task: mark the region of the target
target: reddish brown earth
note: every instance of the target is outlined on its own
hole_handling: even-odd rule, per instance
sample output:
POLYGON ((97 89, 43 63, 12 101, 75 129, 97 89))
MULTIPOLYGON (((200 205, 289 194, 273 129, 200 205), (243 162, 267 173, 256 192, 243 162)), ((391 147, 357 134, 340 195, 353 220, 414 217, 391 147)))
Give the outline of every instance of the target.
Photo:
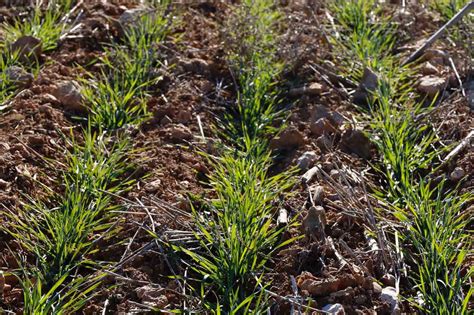
MULTIPOLYGON (((275 297, 274 314, 289 314, 291 307, 290 298, 299 297, 302 302, 312 298, 311 307, 320 308, 329 303, 341 303, 348 314, 390 314, 390 307, 381 300, 373 281, 380 281, 383 286, 392 284, 385 274, 391 271, 390 258, 384 261, 383 256, 391 253, 373 252, 363 231, 373 226, 368 219, 368 205, 364 189, 378 180, 369 163, 377 160, 377 153, 360 134, 352 130, 357 114, 345 89, 325 75, 324 71, 315 71, 314 64, 323 65, 325 61, 335 61, 336 52, 332 52, 323 31, 326 23, 323 7, 318 4, 316 9, 302 5, 290 5, 282 7, 288 18, 288 26, 282 40, 281 54, 288 63, 287 70, 281 80, 285 94, 283 103, 291 112, 288 129, 272 144, 275 154, 275 172, 296 164, 299 157, 306 151, 313 151, 326 174, 320 174, 307 185, 298 184, 283 205, 290 215, 302 222, 309 207, 307 191, 321 184, 326 192, 322 204, 327 212, 326 236, 332 238, 333 244, 304 238, 276 253, 267 276, 275 297), (293 89, 320 83, 314 92, 298 93, 293 89)), ((225 60, 223 24, 231 10, 224 4, 210 3, 180 6, 182 21, 175 33, 183 36, 178 43, 167 42, 164 53, 173 67, 167 70, 164 81, 153 92, 148 102, 152 118, 129 135, 138 151, 134 157, 138 166, 136 187, 116 201, 123 202, 126 210, 116 235, 100 244, 100 251, 90 258, 114 264, 132 253, 136 253, 110 276, 97 295, 84 310, 84 314, 98 314, 106 303, 108 314, 132 312, 145 313, 141 305, 151 299, 158 307, 181 309, 184 301, 192 302, 169 277, 174 274, 183 275, 185 268, 176 255, 160 245, 155 244, 145 229, 153 229, 166 241, 168 230, 187 230, 191 228, 189 198, 193 196, 211 196, 205 186, 206 173, 212 172, 197 151, 206 147, 200 139, 199 115, 206 138, 212 138, 213 115, 220 113, 235 97, 235 91, 225 60)), ((115 21, 128 6, 110 4, 84 4, 83 25, 78 37, 64 40, 54 52, 43 56, 41 71, 30 86, 18 93, 8 110, 0 114, 0 205, 12 211, 21 206, 27 196, 40 199, 46 196, 43 185, 59 191, 60 166, 67 148, 60 133, 68 135, 71 129, 78 138, 80 125, 71 117, 77 114, 68 110, 50 94, 60 80, 74 80, 80 72, 75 64, 86 65, 102 53, 100 42, 112 41, 118 34, 115 21)), ((450 85, 432 118, 446 144, 461 141, 474 126, 472 112, 459 92, 450 67, 443 64, 434 64, 441 77, 449 78, 450 85)), ((455 168, 461 168, 468 177, 460 188, 472 192, 474 155, 472 150, 463 152, 436 175, 449 178, 455 168)), ((403 29, 408 40, 402 44, 408 46, 430 35, 439 24, 430 23, 430 13, 413 8, 417 13, 407 18, 423 23, 423 27, 403 29)), ((8 250, 21 251, 6 234, 4 222, 0 216, 0 271, 12 270, 18 266, 8 250)), ((8 277, 6 283, 12 286, 0 302, 0 307, 21 312, 21 290, 13 277, 8 277)), ((463 55, 441 40, 436 48, 451 53, 463 80, 469 73, 463 55)), ((303 235, 301 229, 294 228, 287 230, 284 237, 303 235)), ((13 13, 18 8, 2 8, 0 12, 13 13)), ((401 287, 406 288, 408 284, 402 279, 401 287)))

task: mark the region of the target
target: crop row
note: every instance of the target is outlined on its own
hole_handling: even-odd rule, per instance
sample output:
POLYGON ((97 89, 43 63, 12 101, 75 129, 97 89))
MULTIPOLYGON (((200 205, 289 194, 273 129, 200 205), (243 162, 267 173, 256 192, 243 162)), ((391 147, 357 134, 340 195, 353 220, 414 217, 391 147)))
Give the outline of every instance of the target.
MULTIPOLYGON (((472 241, 467 227, 468 219, 465 209, 472 196, 460 194, 454 189, 449 190, 443 181, 439 183, 432 182, 430 174, 436 171, 446 150, 442 148, 434 127, 430 123, 429 116, 435 105, 436 97, 428 106, 417 100, 411 82, 414 73, 412 65, 402 66, 399 57, 391 53, 397 42, 397 29, 381 6, 375 1, 336 1, 332 7, 332 11, 339 25, 339 32, 334 38, 336 46, 344 48, 348 53, 344 56, 344 74, 366 86, 364 97, 358 100, 359 108, 368 123, 371 138, 381 156, 375 167, 381 177, 382 186, 373 188, 373 195, 380 200, 380 216, 393 215, 403 226, 398 232, 402 235, 405 263, 413 267, 409 276, 414 288, 413 292, 406 292, 408 299, 423 312, 441 314, 466 314, 473 288, 468 288, 471 272, 463 273, 472 241)), ((435 1, 432 5, 441 12, 446 19, 451 18, 466 2, 435 1)))
MULTIPOLYGON (((68 147, 64 164, 60 170, 60 192, 50 191, 50 196, 44 200, 29 198, 21 208, 4 212, 8 220, 8 232, 27 254, 25 258, 14 253, 20 267, 17 274, 23 290, 23 313, 28 314, 63 314, 79 311, 95 293, 95 289, 100 285, 105 274, 104 270, 112 267, 107 264, 92 261, 89 257, 97 251, 97 242, 113 233, 117 219, 115 211, 122 207, 114 200, 115 196, 131 188, 134 182, 129 176, 133 170, 133 146, 128 139, 124 127, 138 125, 148 116, 146 98, 149 87, 157 82, 158 78, 152 76, 152 69, 160 66, 157 47, 169 33, 172 25, 165 13, 165 5, 157 4, 130 25, 124 25, 122 41, 106 47, 103 56, 97 62, 101 64, 98 73, 90 73, 83 69, 84 77, 79 78, 82 104, 87 110, 87 117, 76 118, 82 131, 79 135, 63 135, 68 147)), ((72 9, 72 3, 64 1, 60 3, 52 2, 45 6, 38 5, 33 8, 30 17, 5 26, 2 31, 7 35, 7 44, 23 36, 33 36, 39 39, 43 53, 55 49, 61 34, 70 26, 61 17, 72 9)), ((4 55, 7 61, 20 61, 22 54, 30 61, 36 46, 27 54, 22 50, 12 55, 7 47, 4 55)), ((12 95, 7 93, 1 101, 5 101, 12 95)), ((32 60, 38 67, 40 61, 32 60)))

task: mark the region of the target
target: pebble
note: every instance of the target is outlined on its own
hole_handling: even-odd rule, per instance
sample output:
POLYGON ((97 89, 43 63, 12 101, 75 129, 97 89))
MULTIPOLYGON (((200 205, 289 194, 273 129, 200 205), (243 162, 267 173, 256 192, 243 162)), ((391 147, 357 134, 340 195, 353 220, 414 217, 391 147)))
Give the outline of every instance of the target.
POLYGON ((324 134, 317 138, 315 142, 318 147, 323 152, 325 152, 331 150, 333 146, 333 142, 331 140, 327 135, 324 134))
POLYGON ((271 140, 270 145, 271 149, 292 149, 300 147, 305 144, 305 139, 303 135, 300 131, 293 127, 289 127, 283 131, 280 135, 271 140))
POLYGON ((9 182, 6 181, 2 179, 0 179, 0 189, 4 190, 9 186, 9 182))
POLYGON ((431 76, 426 76, 422 78, 421 78, 420 82, 418 86, 418 91, 430 97, 434 97, 438 93, 445 89, 447 85, 447 83, 446 79, 441 77, 430 75, 431 76))
POLYGON ((10 47, 10 52, 17 53, 20 61, 25 63, 34 62, 38 61, 40 59, 42 51, 42 44, 41 40, 35 37, 31 36, 22 36, 15 41, 10 47))
POLYGON ((395 288, 390 286, 382 289, 382 294, 381 292, 380 298, 381 300, 386 302, 390 305, 392 310, 392 315, 394 312, 398 307, 398 296, 397 292, 395 288))
POLYGON ((378 283, 374 281, 373 284, 373 290, 376 295, 378 295, 382 293, 382 286, 378 283))
POLYGON ((30 73, 29 73, 21 67, 17 66, 10 66, 5 72, 6 75, 9 81, 10 81, 18 87, 23 89, 29 87, 33 81, 34 80, 34 76, 30 73))
POLYGON ((363 76, 360 83, 355 92, 353 98, 353 103, 360 106, 365 106, 369 105, 371 93, 375 91, 378 87, 379 81, 377 74, 370 69, 365 67, 364 71, 363 76))
POLYGON ((320 118, 309 126, 312 134, 318 137, 324 134, 333 133, 337 132, 337 130, 331 123, 328 118, 322 117, 324 118, 320 118))
POLYGON ((438 74, 439 72, 437 68, 429 62, 426 62, 421 68, 421 73, 424 75, 431 75, 438 74))
POLYGON ((55 89, 53 89, 52 94, 64 107, 66 110, 84 112, 87 108, 83 105, 83 101, 78 84, 74 81, 68 80, 70 81, 62 81, 57 84, 55 89))
POLYGON ((456 167, 450 174, 450 180, 454 182, 457 182, 462 179, 465 175, 465 171, 460 167, 456 167))
POLYGON ((336 315, 344 315, 346 314, 344 308, 341 304, 337 303, 338 304, 331 304, 325 305, 322 309, 323 312, 324 310, 327 314, 336 315))
POLYGON ((297 165, 301 170, 305 171, 309 169, 309 168, 313 166, 317 159, 317 154, 313 151, 306 151, 308 152, 304 152, 301 157, 299 157, 297 161, 297 165))
POLYGON ((341 147, 350 153, 354 153, 360 157, 366 159, 370 158, 371 152, 370 153, 371 144, 369 138, 365 135, 363 131, 356 129, 347 129, 343 134, 341 140, 341 147))

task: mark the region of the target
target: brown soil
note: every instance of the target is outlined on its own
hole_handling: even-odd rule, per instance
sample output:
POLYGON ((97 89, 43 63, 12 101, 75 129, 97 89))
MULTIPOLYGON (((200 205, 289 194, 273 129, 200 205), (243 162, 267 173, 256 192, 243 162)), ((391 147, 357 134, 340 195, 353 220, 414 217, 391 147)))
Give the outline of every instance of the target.
MULTIPOLYGON (((188 299, 170 276, 184 274, 185 268, 175 254, 152 240, 146 229, 153 230, 165 240, 170 230, 187 230, 191 228, 189 199, 195 196, 210 196, 205 186, 206 174, 212 172, 198 151, 207 147, 200 139, 199 116, 206 139, 212 139, 212 118, 236 97, 233 83, 224 58, 222 25, 230 11, 225 4, 206 3, 179 7, 183 19, 176 32, 182 36, 179 43, 168 42, 164 53, 173 67, 167 70, 164 81, 153 91, 148 104, 153 117, 130 135, 137 152, 134 157, 138 165, 136 186, 119 200, 127 205, 117 235, 99 244, 100 249, 91 259, 115 263, 136 252, 108 278, 100 291, 84 310, 84 314, 99 314, 107 304, 107 314, 145 313, 141 304, 146 294, 155 294, 158 307, 181 308, 188 299)), ((344 89, 314 70, 313 65, 334 59, 323 31, 325 15, 322 7, 316 10, 306 6, 290 5, 282 8, 289 18, 281 50, 289 65, 282 80, 284 89, 288 90, 318 82, 322 89, 320 93, 285 97, 285 101, 291 113, 285 141, 275 142, 275 172, 296 164, 297 159, 306 151, 314 151, 326 174, 320 174, 307 185, 297 185, 289 199, 283 205, 292 217, 303 219, 309 209, 308 194, 316 185, 324 186, 325 196, 323 202, 327 219, 325 234, 332 239, 333 244, 305 237, 278 252, 269 266, 271 270, 267 276, 275 296, 273 314, 290 314, 290 298, 300 297, 302 302, 312 299, 311 306, 318 309, 329 303, 342 303, 347 314, 390 314, 390 306, 380 300, 380 292, 374 289, 373 281, 389 284, 384 274, 394 271, 381 254, 372 250, 364 232, 373 225, 368 221, 365 188, 378 179, 368 163, 377 160, 375 148, 368 146, 368 157, 363 158, 347 139, 357 113, 344 89), (324 137, 318 137, 312 125, 322 106, 328 111, 330 125, 324 137)), ((77 37, 64 40, 54 52, 43 56, 41 71, 30 86, 17 94, 8 110, 0 114, 0 205, 13 212, 29 197, 42 200, 48 196, 47 187, 60 192, 60 171, 67 146, 61 134, 69 135, 70 131, 80 138, 80 124, 72 117, 80 113, 69 112, 51 95, 54 84, 62 80, 74 80, 80 72, 75 64, 86 66, 103 52, 100 43, 114 40, 118 34, 115 21, 126 8, 125 4, 84 4, 83 27, 77 37)), ((453 72, 447 65, 436 65, 443 77, 450 78, 451 85, 432 118, 446 144, 458 142, 473 128, 473 115, 452 78, 453 72)), ((463 152, 436 175, 448 177, 456 167, 461 168, 467 176, 460 189, 471 192, 474 186, 474 155, 472 151, 463 152)), ((5 218, 0 217, 0 270, 11 270, 18 267, 9 250, 21 251, 5 233, 5 218)), ((11 276, 6 282, 12 286, 0 301, 0 308, 21 312, 22 300, 18 282, 11 276)), ((438 25, 425 23, 425 28, 406 29, 408 46, 432 33, 438 25)), ((441 40, 437 48, 451 53, 464 80, 468 74, 463 57, 441 40)), ((300 229, 290 228, 284 238, 304 235, 300 229)), ((416 19, 430 21, 428 13, 417 10, 416 19)), ((402 291, 409 288, 405 280, 401 280, 402 291)), ((12 12, 7 8, 1 8, 0 12, 12 12)), ((404 311, 412 311, 407 304, 404 311)))

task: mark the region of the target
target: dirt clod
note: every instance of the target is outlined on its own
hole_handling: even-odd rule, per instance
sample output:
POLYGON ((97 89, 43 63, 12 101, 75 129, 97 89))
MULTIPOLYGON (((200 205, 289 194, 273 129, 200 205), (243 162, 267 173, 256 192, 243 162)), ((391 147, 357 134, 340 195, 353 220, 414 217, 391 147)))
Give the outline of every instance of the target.
POLYGON ((24 63, 29 63, 38 61, 41 57, 42 51, 42 44, 41 40, 35 37, 31 36, 22 36, 15 41, 10 47, 10 51, 15 54, 18 54, 19 60, 24 63))
POLYGON ((418 86, 418 91, 425 95, 430 96, 428 97, 433 97, 438 93, 445 89, 447 85, 447 82, 445 78, 440 77, 430 75, 432 76, 426 76, 422 78, 421 78, 420 82, 418 86))
POLYGON ((317 154, 313 151, 306 151, 308 152, 304 152, 300 158, 298 158, 297 163, 297 165, 300 169, 305 171, 314 165, 314 164, 317 159, 317 154))
POLYGON ((326 312, 328 313, 326 314, 337 315, 344 315, 346 314, 344 308, 341 304, 337 303, 338 304, 330 304, 326 305, 321 309, 326 312))
POLYGON ((370 149, 371 149, 371 145, 370 141, 366 135, 360 130, 350 128, 352 129, 348 129, 343 133, 341 141, 341 148, 346 151, 350 153, 354 153, 362 158, 366 159, 370 158, 371 154, 370 149))
POLYGON ((83 101, 78 84, 75 81, 69 80, 65 81, 59 82, 53 90, 52 95, 64 106, 65 110, 70 111, 84 112, 86 109, 83 104, 83 101))
POLYGON ((288 149, 292 149, 300 147, 304 145, 305 141, 303 134, 300 131, 293 127, 290 127, 285 130, 278 136, 273 139, 270 143, 270 148, 280 150, 288 149))
POLYGON ((22 89, 30 87, 30 86, 34 79, 34 76, 30 73, 29 73, 21 67, 17 66, 11 66, 5 71, 8 79, 9 80, 19 88, 22 89))
POLYGON ((369 103, 371 98, 371 94, 377 89, 379 81, 377 74, 370 69, 365 67, 364 71, 363 76, 359 85, 354 94, 353 99, 353 103, 360 106, 367 106, 369 103))

